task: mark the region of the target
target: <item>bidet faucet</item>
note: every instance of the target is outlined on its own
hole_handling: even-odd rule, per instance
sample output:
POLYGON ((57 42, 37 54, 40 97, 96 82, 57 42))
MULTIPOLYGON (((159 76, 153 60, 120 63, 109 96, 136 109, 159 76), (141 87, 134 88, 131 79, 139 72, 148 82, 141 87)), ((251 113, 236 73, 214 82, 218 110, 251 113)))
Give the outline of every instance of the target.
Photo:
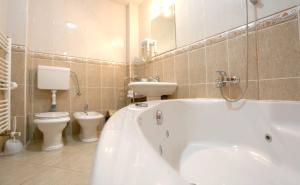
POLYGON ((88 104, 85 104, 84 109, 84 113, 87 114, 88 114, 88 110, 89 108, 88 104))

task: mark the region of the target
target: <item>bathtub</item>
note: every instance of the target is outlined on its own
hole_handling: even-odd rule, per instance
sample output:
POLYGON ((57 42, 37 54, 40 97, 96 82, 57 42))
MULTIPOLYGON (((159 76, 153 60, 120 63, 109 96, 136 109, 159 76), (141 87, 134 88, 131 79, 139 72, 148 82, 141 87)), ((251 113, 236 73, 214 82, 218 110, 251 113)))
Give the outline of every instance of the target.
POLYGON ((237 103, 228 103, 222 100, 193 99, 191 100, 179 100, 148 102, 148 107, 143 107, 131 105, 118 111, 107 123, 101 135, 97 149, 91 184, 96 185, 300 185, 300 102, 277 102, 244 100, 237 103))

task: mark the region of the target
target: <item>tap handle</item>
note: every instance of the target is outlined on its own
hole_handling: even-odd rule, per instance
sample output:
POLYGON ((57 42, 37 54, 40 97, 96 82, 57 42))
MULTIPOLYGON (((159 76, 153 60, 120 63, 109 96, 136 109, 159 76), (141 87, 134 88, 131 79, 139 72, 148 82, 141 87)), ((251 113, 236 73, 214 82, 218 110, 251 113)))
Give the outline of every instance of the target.
POLYGON ((219 70, 215 71, 223 78, 225 78, 227 75, 226 71, 219 70))

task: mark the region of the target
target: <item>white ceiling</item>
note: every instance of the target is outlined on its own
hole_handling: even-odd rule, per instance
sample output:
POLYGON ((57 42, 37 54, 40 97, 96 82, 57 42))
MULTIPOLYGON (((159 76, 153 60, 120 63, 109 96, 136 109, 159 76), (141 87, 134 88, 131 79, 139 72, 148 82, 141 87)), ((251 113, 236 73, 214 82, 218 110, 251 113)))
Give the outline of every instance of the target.
POLYGON ((134 3, 139 4, 143 2, 145 0, 110 0, 112 1, 124 4, 134 3))

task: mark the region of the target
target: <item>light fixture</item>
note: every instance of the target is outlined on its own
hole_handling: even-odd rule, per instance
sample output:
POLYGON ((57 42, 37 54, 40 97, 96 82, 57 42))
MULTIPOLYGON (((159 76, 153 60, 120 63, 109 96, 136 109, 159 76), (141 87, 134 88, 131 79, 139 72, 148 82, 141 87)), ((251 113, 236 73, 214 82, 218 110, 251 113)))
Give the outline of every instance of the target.
POLYGON ((69 29, 76 29, 79 27, 77 25, 71 22, 67 22, 66 25, 69 29))

